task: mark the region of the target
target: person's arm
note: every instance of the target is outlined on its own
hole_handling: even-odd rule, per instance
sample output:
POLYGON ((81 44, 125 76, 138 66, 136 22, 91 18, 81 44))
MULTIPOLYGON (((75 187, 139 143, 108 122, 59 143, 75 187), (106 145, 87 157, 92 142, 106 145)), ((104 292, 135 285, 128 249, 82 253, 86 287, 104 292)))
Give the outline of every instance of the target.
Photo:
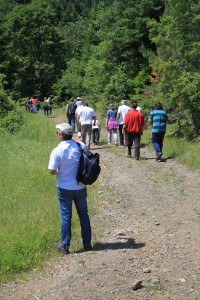
POLYGON ((69 106, 68 104, 66 107, 66 116, 68 116, 69 106))
POLYGON ((127 125, 125 124, 123 124, 122 130, 122 134, 125 134, 125 132, 127 125))
POLYGON ((116 122, 118 122, 120 118, 120 112, 117 113, 116 122))
POLYGON ((53 175, 57 175, 57 170, 53 170, 49 169, 50 174, 53 175))

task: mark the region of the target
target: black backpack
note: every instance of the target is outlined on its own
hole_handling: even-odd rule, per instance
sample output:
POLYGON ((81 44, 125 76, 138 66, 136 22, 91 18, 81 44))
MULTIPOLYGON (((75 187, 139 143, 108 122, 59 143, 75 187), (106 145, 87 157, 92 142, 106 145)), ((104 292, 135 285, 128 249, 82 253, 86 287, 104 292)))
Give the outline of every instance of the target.
POLYGON ((80 143, 77 143, 78 146, 81 153, 80 158, 79 166, 77 174, 77 181, 80 182, 84 183, 86 185, 90 185, 94 183, 97 179, 100 173, 101 169, 100 164, 99 166, 100 158, 100 157, 98 153, 93 154, 92 152, 86 149, 82 149, 80 143))
POLYGON ((76 108, 77 107, 75 103, 69 103, 68 106, 68 113, 69 115, 74 114, 75 114, 76 108))

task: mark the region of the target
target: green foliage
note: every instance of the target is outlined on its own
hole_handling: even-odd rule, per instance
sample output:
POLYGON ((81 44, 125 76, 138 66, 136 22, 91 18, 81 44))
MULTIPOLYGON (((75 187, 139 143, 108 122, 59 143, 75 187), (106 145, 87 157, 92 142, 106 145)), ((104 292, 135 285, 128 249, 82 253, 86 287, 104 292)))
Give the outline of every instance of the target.
POLYGON ((16 109, 7 113, 6 117, 3 118, 0 123, 0 127, 5 129, 11 133, 14 133, 20 130, 22 125, 24 124, 24 121, 21 109, 16 109))
MULTIPOLYGON (((186 125, 185 122, 187 120, 187 126, 193 127, 193 132, 190 137, 191 138, 199 135, 200 131, 200 124, 199 117, 200 113, 199 90, 200 84, 199 67, 200 58, 197 45, 199 44, 200 39, 197 33, 200 25, 200 21, 199 16, 200 12, 200 8, 196 1, 178 1, 168 0, 164 14, 159 23, 155 21, 149 21, 151 37, 157 48, 157 56, 149 56, 149 61, 153 70, 157 71, 159 75, 158 82, 154 84, 154 92, 160 96, 161 100, 167 108, 179 108, 176 116, 178 121, 179 127, 186 125)), ((152 90, 149 90, 149 94, 153 97, 152 90)))

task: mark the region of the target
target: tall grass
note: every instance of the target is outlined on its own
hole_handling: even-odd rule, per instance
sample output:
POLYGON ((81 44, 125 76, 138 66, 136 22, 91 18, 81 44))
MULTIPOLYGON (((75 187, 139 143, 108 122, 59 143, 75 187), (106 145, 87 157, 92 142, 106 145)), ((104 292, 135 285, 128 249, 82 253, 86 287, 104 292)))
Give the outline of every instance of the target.
MULTIPOLYGON (((0 175, 1 186, 0 193, 0 218, 1 222, 0 243, 0 280, 1 282, 11 279, 15 274, 40 266, 51 254, 55 255, 55 249, 59 242, 60 236, 60 217, 56 193, 56 179, 48 173, 48 163, 50 152, 58 143, 55 126, 51 119, 46 118, 41 114, 37 114, 25 113, 26 122, 22 129, 18 134, 12 135, 4 131, 0 131, 1 144, 0 145, 0 164, 1 162, 0 175)), ((73 217, 73 242, 72 247, 76 247, 80 245, 80 228, 78 218, 73 217)), ((94 200, 95 196, 91 189, 89 201, 94 200)), ((95 207, 91 205, 91 210, 95 207)))

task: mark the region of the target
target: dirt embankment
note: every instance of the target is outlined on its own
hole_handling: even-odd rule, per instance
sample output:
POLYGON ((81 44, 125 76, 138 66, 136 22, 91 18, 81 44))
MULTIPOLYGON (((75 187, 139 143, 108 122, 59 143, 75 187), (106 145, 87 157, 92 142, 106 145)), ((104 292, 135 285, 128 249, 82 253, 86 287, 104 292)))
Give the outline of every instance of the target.
POLYGON ((120 148, 113 150, 105 145, 92 147, 100 153, 102 171, 99 178, 99 188, 97 192, 100 199, 99 204, 102 213, 92 219, 93 239, 100 242, 91 252, 70 255, 49 263, 43 271, 38 274, 31 275, 27 281, 20 283, 12 283, 5 286, 0 293, 0 299, 5 300, 49 300, 96 299, 117 300, 134 299, 157 300, 164 299, 189 300, 200 299, 200 213, 200 173, 191 171, 171 160, 159 163, 155 161, 153 153, 149 153, 146 148, 141 149, 141 160, 137 161, 125 157, 125 150, 120 148))

